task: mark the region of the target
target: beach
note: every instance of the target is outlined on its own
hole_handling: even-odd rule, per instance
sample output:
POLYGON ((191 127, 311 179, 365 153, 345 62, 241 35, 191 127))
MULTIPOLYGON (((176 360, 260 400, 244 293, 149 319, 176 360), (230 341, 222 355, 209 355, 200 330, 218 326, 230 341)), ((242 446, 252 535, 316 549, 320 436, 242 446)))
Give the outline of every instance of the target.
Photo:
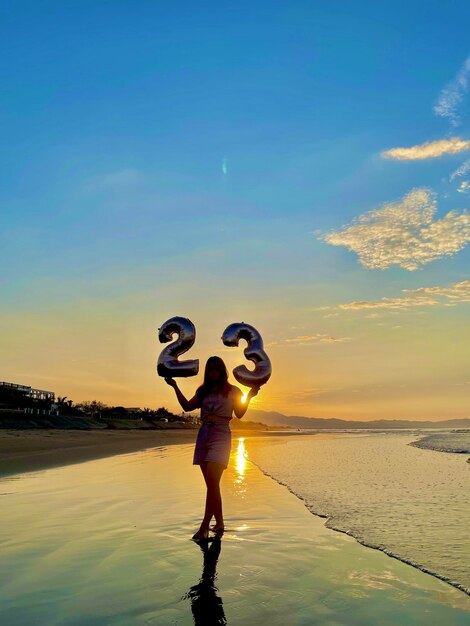
MULTIPOLYGON (((20 430, 8 429, 0 429, 0 476, 49 468, 140 450, 157 446, 165 446, 195 442, 198 428, 161 428, 157 430, 147 429, 123 430, 101 429, 79 430, 39 429, 20 430)), ((244 430, 237 425, 236 436, 265 437, 268 432, 261 430, 244 430)), ((270 430, 269 437, 297 435, 295 431, 290 432, 270 430)))
POLYGON ((41 429, 27 430, 6 430, 0 430, 0 476, 43 469, 70 464, 143 449, 150 447, 192 442, 196 437, 196 430, 192 429, 144 430, 70 430, 41 429))
POLYGON ((446 583, 371 548, 360 545, 353 538, 326 528, 323 520, 309 512, 302 502, 284 487, 262 473, 249 459, 258 446, 275 445, 282 439, 235 436, 229 469, 223 474, 222 487, 227 531, 221 541, 200 546, 189 540, 202 515, 204 491, 199 469, 191 465, 192 443, 174 443, 58 467, 7 476, 0 479, 4 505, 1 510, 0 541, 3 556, 0 567, 0 620, 10 626, 98 625, 151 624, 162 625, 261 624, 281 625, 422 624, 467 625, 470 614, 470 597, 446 583))

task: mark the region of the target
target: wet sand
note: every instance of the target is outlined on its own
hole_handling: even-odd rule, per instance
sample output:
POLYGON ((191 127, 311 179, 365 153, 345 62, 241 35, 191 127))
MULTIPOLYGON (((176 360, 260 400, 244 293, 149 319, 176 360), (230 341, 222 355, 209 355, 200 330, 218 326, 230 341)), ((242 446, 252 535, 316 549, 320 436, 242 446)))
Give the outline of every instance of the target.
POLYGON ((447 584, 382 553, 358 544, 354 539, 326 528, 323 520, 309 513, 298 497, 265 475, 249 461, 251 451, 264 440, 257 437, 242 439, 235 437, 231 462, 222 483, 227 531, 221 541, 200 547, 189 539, 200 521, 205 494, 199 469, 191 465, 192 444, 168 446, 0 479, 0 491, 5 502, 0 513, 0 622, 13 626, 127 625, 248 625, 330 626, 467 625, 470 614, 470 598, 447 584))
MULTIPOLYGON (((50 429, 16 430, 0 429, 0 477, 12 474, 50 468, 154 447, 196 442, 197 428, 181 428, 176 429, 142 430, 66 430, 50 429)), ((233 436, 265 436, 269 433, 263 431, 247 431, 237 428, 233 436)), ((284 431, 270 431, 269 436, 299 435, 294 431, 288 434, 284 431)))
POLYGON ((36 430, 0 430, 0 476, 45 469, 144 449, 150 447, 186 443, 195 441, 197 432, 195 429, 161 430, 91 430, 87 431, 77 430, 36 430))

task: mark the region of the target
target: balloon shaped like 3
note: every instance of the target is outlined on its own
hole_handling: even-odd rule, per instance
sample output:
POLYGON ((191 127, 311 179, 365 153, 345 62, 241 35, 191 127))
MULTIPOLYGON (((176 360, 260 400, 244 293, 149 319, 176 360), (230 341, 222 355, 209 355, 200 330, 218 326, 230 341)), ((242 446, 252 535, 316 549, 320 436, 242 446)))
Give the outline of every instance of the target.
POLYGON ((233 371, 234 376, 238 382, 249 387, 258 387, 266 383, 269 379, 272 372, 272 368, 270 360, 263 348, 263 341, 258 331, 251 325, 243 323, 232 323, 226 328, 222 336, 223 343, 228 346, 238 346, 240 339, 246 340, 248 344, 244 351, 245 357, 255 363, 255 368, 252 372, 244 365, 237 366, 233 371))
POLYGON ((195 341, 195 326, 189 319, 176 316, 166 321, 159 330, 159 339, 161 343, 166 343, 172 340, 174 334, 178 335, 177 340, 165 347, 158 358, 157 369, 158 374, 163 377, 190 377, 198 374, 199 368, 199 359, 194 360, 178 361, 178 356, 188 351, 193 345, 195 341))

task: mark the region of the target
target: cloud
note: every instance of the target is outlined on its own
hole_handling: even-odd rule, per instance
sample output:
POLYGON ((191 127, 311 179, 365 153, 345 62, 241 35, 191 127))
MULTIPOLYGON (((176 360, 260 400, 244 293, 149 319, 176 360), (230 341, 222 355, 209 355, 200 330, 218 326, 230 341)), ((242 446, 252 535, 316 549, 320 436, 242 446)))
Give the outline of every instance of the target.
POLYGON ((470 149, 470 141, 461 139, 457 137, 444 140, 438 140, 406 148, 404 147, 393 148, 380 153, 383 158, 399 160, 421 160, 440 157, 445 154, 456 154, 466 150, 470 149))
POLYGON ((275 346, 286 346, 284 347, 303 345, 317 343, 342 343, 351 339, 348 337, 333 337, 322 333, 318 333, 313 335, 299 335, 293 338, 282 339, 278 341, 272 342, 269 344, 267 344, 267 347, 275 346))
POLYGON ((462 303, 466 303, 470 302, 470 280, 464 280, 445 287, 438 286, 413 289, 402 289, 403 296, 392 298, 386 297, 373 301, 358 301, 342 304, 330 308, 335 309, 358 311, 374 309, 403 310, 408 310, 415 307, 436 306, 453 306, 462 303))
POLYGON ((468 75, 470 72, 470 55, 464 62, 457 75, 441 92, 437 102, 433 109, 435 114, 449 119, 452 126, 457 127, 460 123, 460 118, 458 114, 458 109, 468 88, 468 75))
POLYGON ((339 308, 346 310, 380 309, 400 309, 421 306, 427 306, 439 304, 437 300, 430 298, 399 298, 401 297, 391 298, 384 297, 378 301, 358 301, 339 305, 339 308))
POLYGON ((466 192, 470 191, 470 182, 465 180, 466 181, 462 181, 460 185, 457 189, 458 192, 463 193, 468 193, 466 192))
POLYGON ((313 335, 299 335, 293 338, 289 339, 282 340, 286 343, 294 343, 298 344, 309 343, 313 341, 318 341, 321 337, 325 336, 320 334, 317 334, 313 335))
POLYGON ((329 336, 321 339, 319 340, 323 343, 341 343, 347 341, 348 341, 352 338, 348 337, 335 337, 329 336))
POLYGON ((468 159, 451 174, 450 179, 451 183, 456 177, 462 177, 470 171, 470 159, 468 159))
POLYGON ((409 290, 405 289, 401 291, 406 294, 412 294, 419 297, 422 295, 429 295, 436 297, 446 298, 454 302, 470 302, 470 280, 459 281, 446 287, 426 287, 413 290, 409 290))
POLYGON ((349 225, 338 231, 332 231, 321 238, 324 242, 337 246, 344 246, 357 254, 362 265, 370 269, 385 269, 394 265, 412 271, 438 258, 454 254, 463 248, 470 239, 470 213, 451 211, 441 219, 434 220, 437 204, 434 192, 424 188, 412 189, 400 202, 384 204, 382 208, 373 210, 360 216, 349 225))

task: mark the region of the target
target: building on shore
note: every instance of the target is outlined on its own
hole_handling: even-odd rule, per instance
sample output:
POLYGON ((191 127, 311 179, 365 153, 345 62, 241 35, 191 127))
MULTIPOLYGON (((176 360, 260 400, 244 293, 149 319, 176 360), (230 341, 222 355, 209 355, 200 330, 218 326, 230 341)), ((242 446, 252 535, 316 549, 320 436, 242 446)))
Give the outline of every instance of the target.
POLYGON ((19 395, 28 397, 37 400, 44 400, 52 402, 56 401, 55 400, 55 392, 43 390, 24 385, 0 381, 0 391, 9 392, 13 395, 19 395))

